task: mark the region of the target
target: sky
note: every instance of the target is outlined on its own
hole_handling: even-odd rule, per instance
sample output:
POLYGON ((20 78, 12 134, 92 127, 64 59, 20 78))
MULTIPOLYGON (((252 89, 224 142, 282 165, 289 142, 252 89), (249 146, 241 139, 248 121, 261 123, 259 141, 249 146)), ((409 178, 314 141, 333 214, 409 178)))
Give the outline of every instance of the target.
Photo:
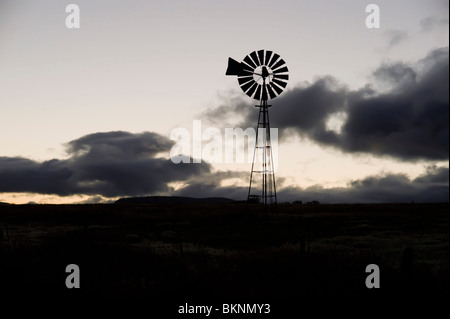
POLYGON ((255 127, 258 113, 253 100, 241 91, 236 78, 225 75, 229 56, 238 61, 255 50, 273 50, 285 60, 289 70, 289 81, 284 93, 270 101, 271 127, 278 129, 278 168, 276 172, 278 201, 317 200, 324 203, 440 202, 449 200, 449 124, 449 63, 448 48, 449 24, 448 1, 434 0, 363 1, 359 0, 279 1, 162 1, 112 0, 108 1, 0 0, 0 203, 72 203, 109 202, 125 196, 170 195, 201 197, 220 196, 242 199, 246 198, 251 163, 173 163, 168 156, 175 142, 169 138, 174 128, 185 128, 192 133, 194 120, 200 120, 203 128, 214 127, 218 129, 255 127), (374 2, 380 9, 380 28, 366 28, 366 6, 374 2), (80 28, 66 28, 66 5, 77 4, 80 10, 80 28))

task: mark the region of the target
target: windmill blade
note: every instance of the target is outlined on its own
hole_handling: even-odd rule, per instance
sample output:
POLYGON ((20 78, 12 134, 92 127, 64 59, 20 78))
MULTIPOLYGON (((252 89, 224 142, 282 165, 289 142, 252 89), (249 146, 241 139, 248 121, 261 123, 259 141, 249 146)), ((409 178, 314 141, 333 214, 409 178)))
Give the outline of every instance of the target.
POLYGON ((263 65, 264 63, 264 50, 260 50, 256 53, 258 53, 259 61, 260 61, 260 65, 263 65))
POLYGON ((250 88, 246 93, 248 96, 252 97, 253 94, 256 89, 257 85, 258 86, 257 82, 253 82, 252 86, 250 88))
POLYGON ((276 91, 278 95, 282 93, 283 91, 284 90, 273 83, 271 83, 272 88, 276 91))
POLYGON ((252 78, 251 80, 241 85, 241 89, 245 92, 252 86, 256 83, 252 78))
POLYGON ((286 66, 281 68, 277 70, 275 70, 272 72, 275 74, 284 72, 288 72, 288 68, 286 66))
POLYGON ((253 76, 244 76, 242 77, 238 77, 238 81, 241 86, 249 81, 253 80, 253 76))
POLYGON ((245 62, 254 69, 257 67, 255 63, 254 63, 250 57, 250 56, 247 55, 244 59, 245 62))
POLYGON ((261 99, 261 85, 258 84, 254 98, 254 99, 259 100, 261 99))
POLYGON ((282 59, 280 59, 276 64, 271 67, 272 69, 273 70, 274 70, 285 64, 285 61, 282 59))
POLYGON ((247 71, 253 72, 254 68, 255 67, 250 66, 250 65, 243 61, 241 62, 242 68, 242 69, 249 70, 247 71))
POLYGON ((270 84, 267 84, 266 87, 267 90, 271 99, 275 98, 277 95, 273 90, 270 84))
POLYGON ((241 62, 241 64, 242 70, 246 71, 250 73, 254 73, 253 72, 254 69, 250 66, 244 62, 241 62))
POLYGON ((241 69, 241 70, 238 75, 238 76, 242 77, 243 76, 248 76, 253 75, 253 70, 241 69))
POLYGON ((250 55, 253 60, 256 64, 257 66, 261 65, 260 60, 259 62, 258 56, 256 52, 257 51, 253 51, 250 55))
POLYGON ((248 91, 250 87, 254 85, 255 82, 251 81, 250 81, 246 83, 241 86, 241 88, 244 92, 248 91))
POLYGON ((279 55, 275 53, 272 58, 268 66, 271 68, 272 68, 272 66, 280 56, 279 55))
POLYGON ((267 67, 269 64, 269 62, 273 52, 271 51, 266 51, 265 61, 264 63, 267 67))
POLYGON ((289 78, 288 74, 274 74, 273 77, 275 79, 281 79, 288 80, 289 78))
POLYGON ((252 75, 253 77, 253 71, 247 70, 242 70, 242 71, 239 75, 240 77, 244 76, 248 76, 252 75))
POLYGON ((286 87, 287 83, 288 82, 284 82, 274 78, 272 81, 278 85, 284 88, 286 87))

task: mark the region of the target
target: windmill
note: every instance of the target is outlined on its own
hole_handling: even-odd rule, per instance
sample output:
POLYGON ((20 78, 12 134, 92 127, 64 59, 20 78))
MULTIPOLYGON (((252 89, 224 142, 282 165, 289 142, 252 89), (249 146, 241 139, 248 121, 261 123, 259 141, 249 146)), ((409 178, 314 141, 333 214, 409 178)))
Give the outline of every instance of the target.
POLYGON ((241 63, 229 57, 226 75, 237 76, 238 82, 242 90, 250 97, 259 101, 259 105, 254 106, 259 107, 259 111, 256 134, 256 140, 253 158, 247 201, 261 203, 266 206, 277 203, 273 156, 270 135, 270 126, 268 108, 272 105, 268 105, 267 101, 276 97, 281 94, 287 84, 289 77, 287 73, 288 69, 284 60, 277 54, 268 50, 258 50, 251 53, 244 58, 241 63), (256 176, 259 176, 261 181, 258 183, 253 182, 256 176), (258 136, 261 130, 262 136, 258 136), (259 165, 255 165, 259 159, 259 165), (256 184, 260 184, 260 188, 256 184))

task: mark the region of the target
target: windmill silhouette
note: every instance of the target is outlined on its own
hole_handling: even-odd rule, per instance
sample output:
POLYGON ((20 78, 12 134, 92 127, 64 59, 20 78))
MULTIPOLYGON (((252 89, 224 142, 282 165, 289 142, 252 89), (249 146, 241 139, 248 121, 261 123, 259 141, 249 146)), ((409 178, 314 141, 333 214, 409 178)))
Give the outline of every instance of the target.
POLYGON ((264 204, 266 209, 270 205, 277 205, 276 185, 272 150, 270 134, 270 125, 268 108, 272 106, 267 103, 268 99, 273 99, 282 93, 287 84, 289 78, 288 69, 284 60, 277 54, 268 50, 258 50, 251 53, 244 58, 241 63, 229 57, 226 75, 237 76, 240 87, 248 96, 259 101, 259 105, 254 106, 259 107, 259 111, 256 134, 256 139, 251 172, 247 201, 260 203, 264 204), (258 183, 254 179, 258 176, 262 180, 258 183))

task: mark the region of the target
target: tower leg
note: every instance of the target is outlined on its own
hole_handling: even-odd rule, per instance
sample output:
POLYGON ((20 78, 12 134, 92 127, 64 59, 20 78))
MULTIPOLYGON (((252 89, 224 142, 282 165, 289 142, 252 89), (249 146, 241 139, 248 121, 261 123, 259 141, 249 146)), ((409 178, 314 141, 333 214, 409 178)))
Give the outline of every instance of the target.
POLYGON ((252 165, 248 195, 247 201, 260 203, 265 206, 265 212, 270 207, 277 205, 276 186, 275 179, 273 158, 270 135, 270 126, 268 108, 267 101, 263 100, 260 105, 256 105, 259 109, 258 122, 256 132, 256 139, 252 165))

